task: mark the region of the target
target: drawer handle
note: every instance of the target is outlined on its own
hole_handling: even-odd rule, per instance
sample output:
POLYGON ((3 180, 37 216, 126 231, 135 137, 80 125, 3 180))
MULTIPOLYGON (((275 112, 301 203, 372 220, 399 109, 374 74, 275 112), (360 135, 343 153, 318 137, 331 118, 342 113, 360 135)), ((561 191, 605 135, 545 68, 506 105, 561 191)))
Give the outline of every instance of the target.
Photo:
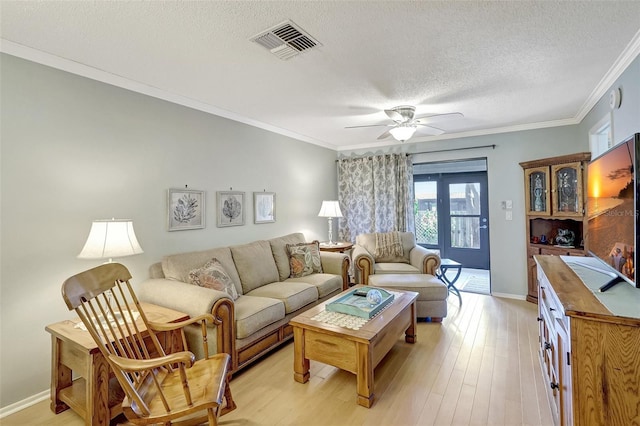
POLYGON ((550 312, 552 312, 556 310, 557 309, 551 307, 549 308, 550 312))
POLYGON ((545 342, 544 345, 544 349, 546 350, 550 350, 552 346, 551 345, 549 342, 545 342))
POLYGON ((552 382, 551 381, 550 386, 552 390, 557 389, 559 389, 559 385, 556 383, 552 382))
POLYGON ((543 318, 539 317, 537 317, 537 321, 540 321, 538 322, 543 321, 543 318))

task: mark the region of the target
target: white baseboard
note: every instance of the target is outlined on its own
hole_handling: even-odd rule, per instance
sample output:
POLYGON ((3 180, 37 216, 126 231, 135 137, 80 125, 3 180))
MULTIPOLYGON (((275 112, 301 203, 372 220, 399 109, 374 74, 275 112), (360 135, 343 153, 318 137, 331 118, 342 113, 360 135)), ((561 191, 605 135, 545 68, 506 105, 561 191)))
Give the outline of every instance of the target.
POLYGON ((506 293, 502 293, 492 292, 491 295, 496 297, 512 299, 521 300, 526 300, 526 296, 524 295, 506 293))
POLYGON ((50 390, 46 390, 27 398, 17 402, 9 405, 5 407, 0 408, 0 419, 17 412, 27 408, 33 405, 49 398, 50 396, 50 390))

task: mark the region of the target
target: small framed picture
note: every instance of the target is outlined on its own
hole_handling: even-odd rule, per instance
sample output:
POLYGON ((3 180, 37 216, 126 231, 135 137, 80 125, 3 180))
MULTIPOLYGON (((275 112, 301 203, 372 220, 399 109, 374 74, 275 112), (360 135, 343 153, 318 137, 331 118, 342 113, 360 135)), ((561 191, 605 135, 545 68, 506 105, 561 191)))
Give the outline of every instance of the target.
POLYGON ((254 210, 254 224, 271 223, 276 221, 275 198, 275 192, 253 192, 254 210))
POLYGON ((168 231, 173 231, 205 228, 205 192, 197 190, 177 189, 168 189, 168 231))
POLYGON ((219 191, 216 193, 217 203, 217 209, 216 213, 217 217, 217 227, 237 226, 244 225, 245 219, 245 193, 236 191, 219 191))

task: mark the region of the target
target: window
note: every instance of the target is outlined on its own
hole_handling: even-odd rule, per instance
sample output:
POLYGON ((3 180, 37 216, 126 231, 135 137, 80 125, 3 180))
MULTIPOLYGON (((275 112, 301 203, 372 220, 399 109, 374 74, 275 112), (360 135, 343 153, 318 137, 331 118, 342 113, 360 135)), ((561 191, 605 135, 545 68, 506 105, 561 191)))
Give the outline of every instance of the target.
POLYGON ((589 131, 591 158, 595 158, 613 146, 613 138, 611 122, 611 114, 608 113, 589 131))

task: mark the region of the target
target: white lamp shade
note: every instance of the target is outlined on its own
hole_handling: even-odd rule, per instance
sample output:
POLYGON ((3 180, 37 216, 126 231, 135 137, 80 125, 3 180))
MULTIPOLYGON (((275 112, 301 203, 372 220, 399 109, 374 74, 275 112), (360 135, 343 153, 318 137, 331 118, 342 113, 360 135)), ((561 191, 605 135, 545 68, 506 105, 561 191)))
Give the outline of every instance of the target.
POLYGON ((340 208, 338 201, 328 201, 324 200, 322 204, 320 211, 318 214, 319 217, 343 217, 340 208))
POLYGON ((143 253, 143 251, 137 239, 134 230, 132 220, 113 220, 99 220, 93 221, 89 235, 83 249, 77 257, 84 259, 99 259, 128 256, 143 253))
POLYGON ((393 128, 389 130, 389 131, 394 138, 399 141, 405 141, 411 138, 417 129, 416 126, 410 126, 400 125, 393 128))

